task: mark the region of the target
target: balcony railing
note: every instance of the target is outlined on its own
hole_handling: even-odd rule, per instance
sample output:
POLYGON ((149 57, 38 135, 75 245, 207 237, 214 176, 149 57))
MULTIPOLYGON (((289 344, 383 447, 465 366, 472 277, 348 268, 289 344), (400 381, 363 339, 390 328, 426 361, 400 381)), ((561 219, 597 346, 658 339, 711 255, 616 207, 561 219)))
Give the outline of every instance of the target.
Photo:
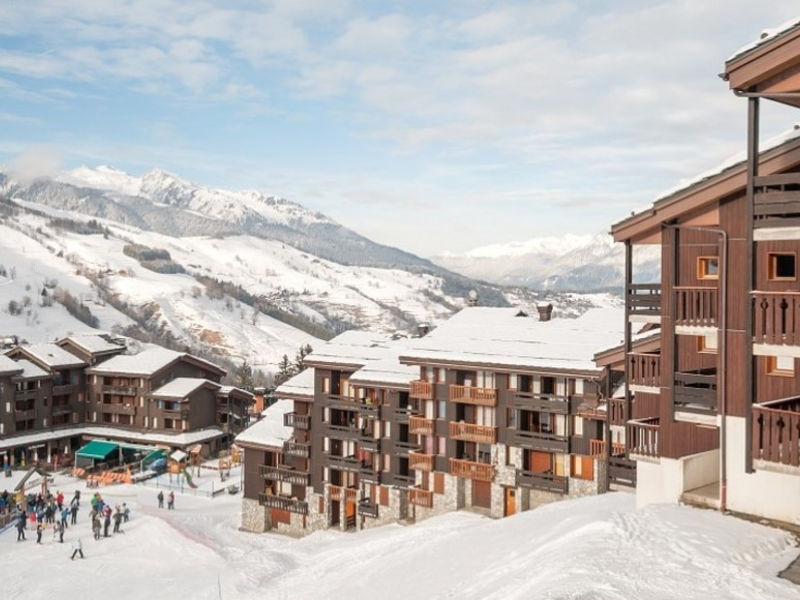
POLYGON ((519 487, 523 487, 537 489, 550 492, 565 494, 568 492, 568 478, 547 473, 535 473, 531 471, 517 469, 515 473, 515 484, 519 487))
POLYGON ((68 395, 72 393, 73 389, 73 385, 69 384, 63 385, 54 385, 52 391, 52 396, 68 395))
POLYGON ((308 506, 307 502, 283 496, 261 493, 258 497, 260 504, 266 507, 282 510, 293 513, 304 515, 308 515, 308 506))
POLYGON ((409 387, 409 397, 429 400, 434 398, 434 383, 419 380, 410 382, 409 387))
POLYGON ((358 514, 361 515, 372 518, 377 518, 379 515, 379 511, 378 504, 373 502, 368 499, 361 499, 358 504, 358 514))
MULTIPOLYGON (((189 417, 189 408, 168 409, 164 408, 166 409, 162 409, 163 415, 166 418, 179 419, 183 420, 189 417)), ((120 406, 112 403, 110 404, 102 404, 104 412, 107 411, 105 407, 109 407, 120 406)), ((119 414, 134 414, 132 413, 123 412, 119 414)))
POLYGON ((683 372, 675 372, 674 377, 674 385, 673 389, 675 406, 678 410, 697 412, 716 412, 716 374, 710 374, 683 372))
POLYGON ((361 463, 355 456, 339 456, 326 453, 325 454, 326 461, 329 467, 336 469, 354 471, 358 471, 361 463))
POLYGON ((614 398, 609 401, 609 407, 611 418, 611 424, 623 426, 626 424, 627 418, 625 414, 625 399, 614 398))
POLYGON ((359 468, 359 476, 361 480, 365 482, 376 483, 380 483, 381 479, 381 472, 377 470, 377 465, 373 464, 366 464, 362 463, 359 468))
POLYGON ((717 305, 717 299, 718 295, 716 287, 682 287, 675 286, 676 306, 675 324, 680 326, 711 327, 716 327, 718 310, 717 305))
POLYGON ((358 443, 359 441, 359 448, 365 450, 372 452, 376 452, 380 450, 380 439, 374 437, 374 435, 370 432, 366 432, 362 430, 359 434, 358 443))
POLYGON ((800 215, 800 172, 755 177, 754 182, 755 187, 754 204, 754 227, 771 227, 783 225, 796 225, 797 219, 800 215))
POLYGON ((360 409, 362 405, 362 403, 353 397, 334 394, 329 394, 325 396, 324 403, 328 405, 330 408, 349 411, 356 411, 360 409))
POLYGON ((420 449, 420 445, 414 442, 398 440, 394 442, 394 448, 397 454, 404 455, 408 454, 410 452, 417 451, 420 449))
POLYGON ((411 452, 409 455, 409 468, 411 469, 430 472, 434 470, 434 455, 430 454, 411 452))
POLYGON ((298 442, 293 440, 289 440, 283 443, 283 449, 285 455, 303 458, 308 458, 310 455, 310 442, 298 442))
POLYGON ((490 464, 482 463, 469 460, 450 458, 450 471, 452 475, 482 481, 492 481, 494 474, 494 467, 490 464))
MULTIPOLYGON (((605 456, 607 449, 607 445, 604 440, 596 439, 591 439, 589 445, 589 454, 592 456, 605 456)), ((626 451, 625 444, 619 443, 612 443, 612 456, 624 456, 626 451)))
POLYGON ((427 508, 433 508, 433 492, 426 490, 415 488, 411 488, 409 491, 409 502, 414 505, 427 508))
POLYGON ((16 401, 22 401, 26 400, 35 399, 39 396, 40 391, 44 391, 39 388, 34 389, 24 390, 15 390, 14 397, 16 401))
POLYGON ((567 453, 569 450, 569 441, 568 437, 544 432, 526 431, 514 429, 510 429, 510 445, 528 449, 539 450, 548 452, 567 453))
POLYGON ((753 405, 752 434, 752 458, 785 465, 800 466, 800 398, 790 398, 753 405))
POLYGON ((393 476, 396 485, 403 487, 410 487, 415 485, 416 478, 414 473, 406 474, 395 473, 393 476))
POLYGON ((661 284, 632 284, 628 286, 627 299, 630 315, 645 316, 660 316, 661 308, 661 284))
POLYGON ((129 395, 133 396, 137 395, 138 388, 133 386, 126 386, 104 385, 102 388, 102 394, 121 395, 129 395))
POLYGON ((486 388, 457 385, 450 385, 449 390, 449 396, 451 401, 480 406, 495 407, 497 403, 497 390, 492 388, 486 388))
POLYGON ((329 497, 331 501, 339 501, 356 502, 358 494, 358 489, 329 484, 329 497))
POLYGON ((487 426, 461 422, 449 422, 449 437, 456 440, 473 442, 477 443, 492 444, 496 443, 497 431, 496 427, 487 426))
POLYGON ((661 383, 661 358, 659 354, 639 353, 629 353, 628 358, 629 380, 630 384, 635 385, 651 387, 660 387, 661 383))
POLYGON ((14 413, 15 420, 19 421, 26 420, 35 419, 36 415, 36 409, 29 409, 27 410, 15 410, 14 413))
POLYGON ((753 292, 752 304, 753 308, 753 314, 754 342, 764 344, 787 345, 795 346, 800 345, 800 292, 753 292))
POLYGON ((334 437, 338 439, 356 439, 359 437, 360 433, 357 423, 353 422, 352 424, 346 425, 328 423, 327 428, 327 433, 329 437, 334 437))
POLYGON ((659 417, 648 418, 628 421, 626 428, 626 448, 628 453, 644 456, 655 457, 660 457, 658 444, 659 432, 659 417))
POLYGON ((284 426, 302 430, 309 430, 311 426, 311 415, 305 414, 300 414, 293 412, 284 414, 284 426))
POLYGON ((569 413, 569 398, 565 396, 561 396, 550 394, 536 393, 516 391, 510 400, 510 404, 512 408, 531 411, 546 412, 565 415, 569 413))
POLYGON ((409 416, 409 432, 412 434, 430 436, 434 435, 435 427, 434 419, 429 419, 417 416, 409 416))
POLYGON ((259 474, 266 479, 280 481, 284 481, 294 485, 306 486, 310 485, 310 474, 305 471, 296 470, 291 467, 284 465, 273 466, 269 465, 259 465, 259 474))
MULTIPOLYGON (((99 405, 104 413, 127 415, 135 415, 136 411, 136 407, 133 405, 118 403, 103 403, 99 405)), ((165 415, 169 416, 168 411, 164 411, 165 415)))
POLYGON ((380 404, 363 402, 358 405, 359 412, 362 417, 370 418, 375 419, 380 419, 380 404))

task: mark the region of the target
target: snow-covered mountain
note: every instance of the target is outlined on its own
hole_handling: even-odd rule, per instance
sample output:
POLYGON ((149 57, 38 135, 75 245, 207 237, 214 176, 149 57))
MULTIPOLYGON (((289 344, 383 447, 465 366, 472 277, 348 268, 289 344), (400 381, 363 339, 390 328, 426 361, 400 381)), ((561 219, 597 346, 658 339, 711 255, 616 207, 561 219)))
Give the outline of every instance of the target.
MULTIPOLYGON (((586 235, 566 234, 562 236, 535 238, 527 241, 483 246, 462 254, 448 253, 433 258, 437 264, 466 276, 501 285, 522 286, 542 290, 563 290, 586 291, 622 288, 624 273, 624 246, 614 243, 608 234, 586 235)), ((658 281, 660 269, 660 248, 656 246, 635 246, 634 251, 634 279, 639 282, 658 281)))

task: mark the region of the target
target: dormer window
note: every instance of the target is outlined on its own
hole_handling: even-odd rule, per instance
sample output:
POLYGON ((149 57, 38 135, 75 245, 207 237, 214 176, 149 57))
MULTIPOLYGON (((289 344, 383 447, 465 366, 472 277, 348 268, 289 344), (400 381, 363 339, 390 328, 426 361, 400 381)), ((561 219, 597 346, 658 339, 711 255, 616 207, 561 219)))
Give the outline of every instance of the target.
POLYGON ((718 279, 719 273, 719 259, 715 256, 703 256, 698 257, 697 268, 697 278, 703 280, 707 280, 711 279, 714 280, 718 279))
POLYGON ((792 281, 796 280, 796 257, 794 253, 768 253, 768 279, 771 281, 792 281))

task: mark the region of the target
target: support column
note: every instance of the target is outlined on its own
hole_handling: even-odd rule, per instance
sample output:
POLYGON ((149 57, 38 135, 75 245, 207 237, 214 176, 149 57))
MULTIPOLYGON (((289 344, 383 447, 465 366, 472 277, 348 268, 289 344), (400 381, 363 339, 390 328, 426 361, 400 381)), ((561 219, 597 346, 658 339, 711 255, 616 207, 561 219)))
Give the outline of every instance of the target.
MULTIPOLYGON (((747 222, 746 233, 747 277, 747 287, 748 295, 754 289, 755 283, 754 243, 753 236, 754 214, 755 179, 758 175, 759 133, 759 97, 749 97, 748 102, 747 154, 746 213, 747 222)), ((753 379, 755 372, 753 365, 753 321, 752 300, 749 296, 746 303, 745 324, 745 387, 745 470, 748 474, 753 472, 752 447, 752 404, 754 400, 754 384, 753 379)))

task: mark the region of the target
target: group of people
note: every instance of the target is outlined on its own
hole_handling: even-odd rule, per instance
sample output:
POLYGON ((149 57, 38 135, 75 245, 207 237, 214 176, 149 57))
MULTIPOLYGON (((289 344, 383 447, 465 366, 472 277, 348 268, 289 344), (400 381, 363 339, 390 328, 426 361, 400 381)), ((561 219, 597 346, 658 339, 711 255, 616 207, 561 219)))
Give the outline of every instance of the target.
MULTIPOLYGON (((17 541, 24 541, 26 525, 29 520, 36 532, 37 543, 41 543, 43 530, 52 524, 53 530, 53 538, 57 537, 62 544, 64 533, 68 526, 68 520, 73 526, 77 521, 77 515, 80 499, 80 491, 76 491, 70 503, 66 504, 64 494, 59 490, 55 496, 48 492, 44 495, 41 493, 27 497, 27 514, 22 505, 17 505, 15 519, 16 517, 17 541)), ((9 501, 10 496, 7 496, 5 501, 9 501)))
MULTIPOLYGON (((167 510, 174 510, 175 495, 173 491, 170 491, 167 500, 167 510)), ((159 491, 157 498, 158 502, 158 508, 164 508, 164 496, 163 491, 159 491)))
POLYGON ((121 529, 121 524, 128 521, 130 516, 130 510, 125 502, 120 505, 116 505, 113 511, 111 506, 105 503, 100 494, 97 491, 93 496, 91 502, 92 506, 91 519, 94 540, 100 540, 102 531, 102 537, 109 537, 109 528, 113 519, 114 524, 112 533, 123 533, 121 529))

